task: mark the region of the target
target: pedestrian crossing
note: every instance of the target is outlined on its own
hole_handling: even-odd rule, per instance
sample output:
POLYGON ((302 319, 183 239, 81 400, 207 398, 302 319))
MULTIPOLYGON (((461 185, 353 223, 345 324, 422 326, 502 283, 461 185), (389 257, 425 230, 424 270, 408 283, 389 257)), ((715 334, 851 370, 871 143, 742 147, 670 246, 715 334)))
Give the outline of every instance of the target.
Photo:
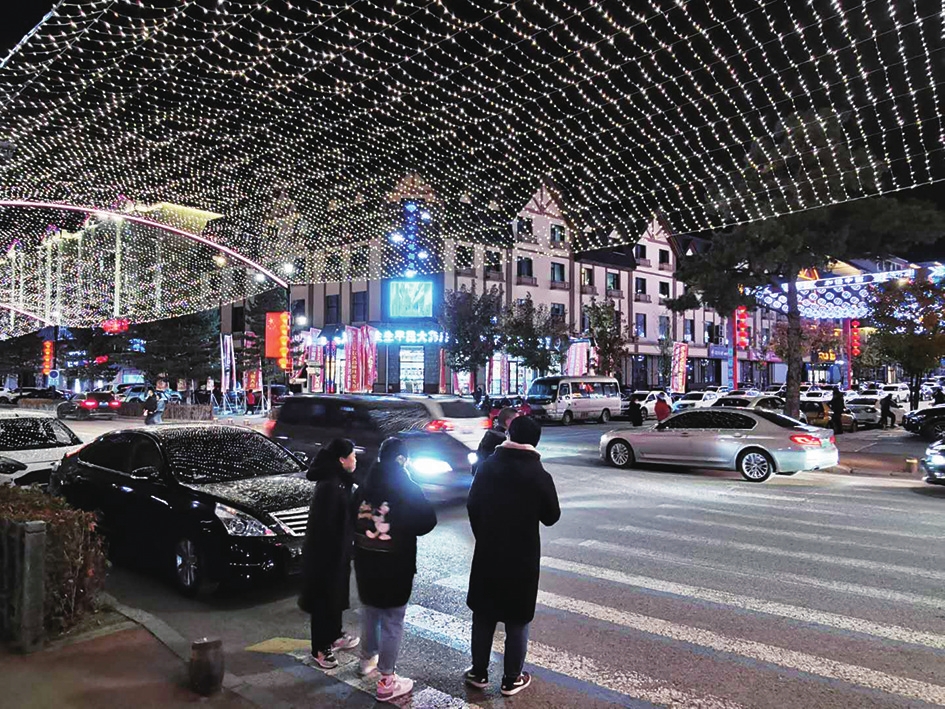
MULTIPOLYGON (((905 487, 890 486, 885 494, 819 496, 814 486, 793 485, 758 493, 720 484, 689 491, 699 501, 689 504, 672 495, 676 484, 616 479, 612 496, 581 496, 567 489, 567 478, 558 481, 563 499, 580 500, 567 527, 545 531, 538 607, 529 644, 527 667, 538 678, 533 688, 511 700, 502 699, 495 685, 485 692, 463 688, 460 674, 468 663, 471 622, 465 603, 470 542, 455 526, 443 531, 448 546, 431 562, 420 553, 417 585, 407 613, 402 672, 418 681, 414 694, 402 707, 522 707, 613 706, 736 709, 755 707, 888 707, 945 706, 945 548, 936 547, 943 521, 936 513, 937 498, 911 500, 905 487), (624 488, 635 496, 623 515, 612 503, 624 488), (905 524, 901 512, 913 505, 905 524)), ((355 675, 356 656, 341 652, 342 666, 326 674, 367 695, 373 686, 355 675)), ((497 686, 503 637, 497 634, 491 671, 497 686)), ((307 645, 293 651, 299 660, 308 654, 307 645)))

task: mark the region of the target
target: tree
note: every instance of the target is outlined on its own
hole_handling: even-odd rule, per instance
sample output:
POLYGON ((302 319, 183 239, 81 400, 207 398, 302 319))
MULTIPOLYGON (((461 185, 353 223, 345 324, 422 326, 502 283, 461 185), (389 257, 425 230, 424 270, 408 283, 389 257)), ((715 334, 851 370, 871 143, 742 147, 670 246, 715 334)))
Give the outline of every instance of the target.
POLYGON ((213 309, 189 315, 135 325, 130 330, 131 337, 143 340, 145 349, 134 357, 134 364, 153 381, 160 377, 165 377, 170 380, 201 380, 220 370, 220 350, 219 345, 220 323, 219 310, 213 309))
MULTIPOLYGON (((837 333, 837 328, 830 322, 802 319, 801 324, 801 351, 812 355, 838 350, 842 345, 842 339, 837 333)), ((783 360, 790 355, 789 340, 790 334, 788 324, 781 320, 774 325, 767 349, 783 360)))
POLYGON ((918 408, 920 397, 919 391, 921 382, 926 373, 937 368, 945 354, 945 286, 920 278, 908 283, 888 282, 875 289, 873 296, 873 310, 871 319, 877 331, 871 336, 883 356, 899 363, 909 378, 912 409, 918 408))
POLYGON ((17 375, 21 386, 26 386, 34 382, 26 382, 26 377, 34 375, 40 370, 42 361, 42 339, 39 333, 30 333, 21 336, 0 341, 0 373, 7 375, 17 375))
POLYGON ((786 285, 787 307, 784 359, 787 365, 786 413, 797 416, 805 345, 796 285, 797 274, 806 269, 826 269, 832 260, 856 257, 865 258, 892 254, 914 243, 934 240, 945 228, 944 215, 930 205, 887 198, 855 199, 875 192, 886 167, 869 154, 866 144, 849 144, 842 119, 832 111, 814 110, 792 116, 750 147, 743 172, 730 188, 711 198, 709 208, 721 223, 738 224, 712 234, 708 248, 683 258, 676 273, 691 289, 669 305, 675 311, 690 309, 700 302, 722 313, 730 313, 739 305, 756 306, 752 294, 756 289, 786 285), (808 205, 828 203, 833 206, 805 210, 808 205))
POLYGON ((495 353, 500 332, 501 296, 497 288, 493 287, 479 296, 474 285, 471 291, 463 287, 457 291, 446 291, 444 301, 437 314, 438 323, 448 336, 448 342, 444 345, 447 365, 455 371, 469 371, 475 383, 479 369, 483 368, 495 353))
POLYGON ((674 346, 673 340, 667 336, 659 338, 658 345, 658 365, 659 369, 660 385, 665 388, 670 387, 672 376, 672 370, 674 346))
POLYGON ((58 347, 60 365, 68 361, 75 361, 77 366, 70 368, 63 367, 67 378, 75 378, 93 383, 98 380, 111 381, 122 367, 134 365, 135 354, 131 350, 129 333, 108 334, 99 327, 90 328, 61 328, 58 347), (69 356, 70 351, 85 354, 69 356))
POLYGON ((245 334, 239 361, 240 369, 247 371, 262 367, 264 379, 268 382, 284 378, 285 374, 275 359, 265 359, 265 328, 267 312, 283 312, 287 310, 287 301, 284 289, 276 288, 259 294, 247 300, 245 310, 245 334))
POLYGON ((509 356, 520 359, 525 367, 537 371, 541 377, 556 365, 560 365, 567 351, 570 340, 567 324, 563 317, 553 315, 544 303, 536 308, 529 293, 522 303, 517 302, 506 308, 501 319, 501 342, 505 351, 509 356))
POLYGON ((583 308, 589 323, 588 332, 597 351, 597 374, 612 375, 620 371, 631 341, 624 319, 623 313, 618 310, 612 298, 600 303, 594 300, 583 308))
POLYGON ((861 331, 861 351, 859 356, 854 357, 852 365, 854 378, 859 381, 876 378, 876 370, 880 368, 886 361, 875 340, 871 333, 869 336, 861 331))

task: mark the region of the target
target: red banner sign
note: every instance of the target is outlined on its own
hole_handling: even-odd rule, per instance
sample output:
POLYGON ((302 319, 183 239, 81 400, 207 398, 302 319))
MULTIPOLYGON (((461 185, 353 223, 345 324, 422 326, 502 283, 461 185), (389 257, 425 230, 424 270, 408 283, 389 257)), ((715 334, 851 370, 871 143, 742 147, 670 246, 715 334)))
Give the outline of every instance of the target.
POLYGON ((265 342, 265 357, 277 359, 281 368, 286 369, 289 365, 289 312, 284 311, 280 312, 267 312, 266 317, 265 342))

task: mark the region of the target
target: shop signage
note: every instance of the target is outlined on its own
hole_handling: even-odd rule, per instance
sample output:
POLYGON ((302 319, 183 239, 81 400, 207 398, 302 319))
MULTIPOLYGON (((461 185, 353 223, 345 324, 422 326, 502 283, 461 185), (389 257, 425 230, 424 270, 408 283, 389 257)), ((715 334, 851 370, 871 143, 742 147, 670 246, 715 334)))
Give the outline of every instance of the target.
POLYGON ((673 352, 671 370, 671 391, 678 392, 684 392, 686 389, 686 367, 688 356, 689 344, 684 342, 676 342, 673 346, 673 352))
POLYGON ((716 359, 724 359, 728 357, 730 353, 730 348, 724 345, 710 344, 708 347, 708 357, 716 359))

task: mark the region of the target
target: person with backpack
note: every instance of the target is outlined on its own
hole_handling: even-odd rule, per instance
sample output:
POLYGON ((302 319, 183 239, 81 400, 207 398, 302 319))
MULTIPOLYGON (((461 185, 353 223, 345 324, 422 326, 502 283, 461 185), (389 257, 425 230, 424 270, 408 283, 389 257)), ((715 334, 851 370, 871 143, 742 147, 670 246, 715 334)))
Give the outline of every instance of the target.
POLYGON ((437 523, 435 510, 416 483, 410 477, 406 468, 409 452, 405 442, 397 438, 387 438, 380 447, 377 461, 356 496, 356 509, 354 561, 356 581, 362 606, 361 612, 363 641, 359 674, 366 677, 377 671, 376 699, 383 703, 411 693, 414 680, 397 676, 395 668, 403 636, 404 618, 416 571, 417 538, 430 532, 437 523))
POLYGON ((300 608, 311 615, 311 633, 313 662, 319 667, 327 670, 339 666, 334 651, 351 649, 359 645, 359 638, 342 631, 342 613, 349 607, 350 585, 350 569, 354 529, 351 512, 353 477, 357 464, 354 444, 348 439, 334 439, 316 455, 307 473, 307 479, 317 482, 310 506, 303 549, 303 587, 299 602, 300 608))
POLYGON ((506 632, 502 694, 511 697, 526 688, 532 682, 529 673, 523 671, 530 624, 534 617, 537 598, 541 555, 539 525, 551 526, 560 519, 560 507, 553 479, 543 467, 536 448, 541 436, 541 426, 531 417, 517 417, 510 422, 508 440, 499 445, 492 456, 484 461, 472 484, 467 503, 470 524, 475 538, 475 548, 468 588, 467 605, 473 612, 471 649, 472 666, 464 675, 465 684, 481 689, 488 685, 488 669, 494 634, 498 622, 503 622, 506 632))

